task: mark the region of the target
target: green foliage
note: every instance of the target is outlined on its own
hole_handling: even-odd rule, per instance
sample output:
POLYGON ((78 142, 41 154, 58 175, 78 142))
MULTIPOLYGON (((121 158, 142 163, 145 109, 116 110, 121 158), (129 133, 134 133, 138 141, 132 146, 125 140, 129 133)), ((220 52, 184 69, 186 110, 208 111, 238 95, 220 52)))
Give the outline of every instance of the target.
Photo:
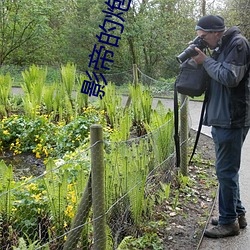
POLYGON ((66 152, 75 150, 80 144, 89 140, 89 129, 92 124, 102 122, 102 116, 93 108, 90 107, 83 112, 82 116, 79 116, 67 124, 63 122, 56 124, 50 121, 50 117, 46 115, 42 116, 38 116, 34 119, 23 116, 18 116, 14 115, 8 118, 5 118, 0 121, 0 151, 8 150, 12 150, 15 155, 24 152, 33 152, 37 158, 52 156, 58 156, 62 155, 66 152))
POLYGON ((48 214, 49 208, 48 203, 48 199, 45 188, 43 184, 40 179, 36 182, 32 181, 32 176, 26 178, 24 177, 18 182, 16 184, 17 189, 13 190, 11 192, 15 198, 13 205, 13 213, 12 217, 14 221, 13 225, 16 230, 19 230, 19 228, 22 228, 22 232, 20 233, 24 238, 27 234, 32 241, 36 239, 38 233, 37 226, 43 218, 48 218, 48 214))
POLYGON ((159 201, 161 204, 164 200, 168 200, 170 195, 171 189, 171 183, 164 183, 160 182, 160 187, 161 187, 157 193, 159 196, 159 201))
POLYGON ((43 69, 37 66, 33 65, 29 68, 29 70, 22 71, 22 74, 24 81, 21 85, 23 90, 24 90, 24 96, 23 100, 24 104, 24 109, 27 116, 34 118, 37 114, 37 111, 39 115, 39 111, 42 100, 43 94, 43 90, 45 85, 47 72, 47 68, 43 69))
POLYGON ((61 66, 61 73, 62 81, 62 85, 66 92, 70 101, 72 98, 72 92, 74 88, 76 79, 76 66, 73 64, 67 63, 67 65, 65 66, 61 66))
POLYGON ((46 86, 45 90, 44 88, 44 92, 43 101, 46 109, 46 113, 50 113, 49 114, 53 111, 54 101, 54 93, 56 88, 55 84, 54 84, 50 86, 46 86))
POLYGON ((5 216, 6 223, 7 222, 9 222, 12 211, 13 201, 13 196, 11 192, 10 191, 13 187, 14 182, 12 166, 10 165, 9 164, 8 168, 2 159, 0 162, 0 214, 5 216))
POLYGON ((140 139, 140 141, 131 141, 130 147, 123 142, 115 143, 111 143, 110 148, 112 154, 107 154, 105 158, 107 163, 105 169, 106 173, 105 174, 106 181, 105 187, 107 207, 111 206, 113 202, 117 201, 118 199, 127 194, 129 199, 123 199, 128 204, 124 205, 129 207, 136 225, 138 225, 142 218, 142 213, 145 208, 144 203, 144 192, 147 174, 148 174, 148 166, 151 159, 151 155, 148 143, 146 139, 140 139))
POLYGON ((0 75, 0 116, 5 115, 3 116, 7 116, 7 113, 9 109, 9 104, 8 99, 10 95, 12 83, 12 80, 9 73, 5 74, 7 75, 0 75))
POLYGON ((156 233, 146 233, 141 237, 137 238, 133 238, 132 236, 125 237, 118 247, 117 250, 131 250, 148 249, 159 250, 163 250, 163 243, 162 241, 156 233))
POLYGON ((122 112, 123 110, 121 103, 122 99, 120 95, 117 95, 115 85, 111 83, 109 83, 105 88, 105 98, 104 98, 98 102, 100 102, 100 109, 104 110, 107 114, 107 121, 111 128, 116 128, 121 124, 120 119, 122 118, 123 114, 122 112))
MULTIPOLYGON (((28 237, 30 236, 25 235, 27 239, 27 243, 23 237, 20 237, 18 241, 18 246, 13 246, 13 250, 34 250, 39 248, 40 246, 40 245, 39 241, 34 241, 34 242, 28 237)), ((44 250, 49 250, 49 248, 47 247, 43 247, 44 250)))
POLYGON ((151 135, 155 158, 159 163, 165 160, 169 156, 173 149, 174 145, 173 138, 172 138, 174 126, 173 117, 173 112, 169 111, 167 112, 165 108, 161 102, 159 101, 155 110, 153 112, 152 110, 151 119, 151 123, 147 123, 146 122, 145 127, 148 132, 152 132, 151 135))
POLYGON ((134 124, 138 126, 143 123, 150 123, 151 114, 152 108, 152 97, 151 92, 147 89, 142 89, 145 88, 141 85, 139 84, 137 85, 130 85, 129 87, 132 104, 132 110, 134 118, 133 119, 134 124))
POLYGON ((46 43, 45 35, 47 32, 49 27, 46 24, 46 19, 45 14, 47 10, 47 5, 42 1, 37 1, 19 0, 14 3, 10 1, 1 1, 0 6, 2 11, 1 20, 0 31, 1 35, 1 39, 0 66, 6 61, 11 61, 15 63, 15 64, 19 63, 20 64, 27 60, 28 55, 33 52, 44 46, 46 43))
MULTIPOLYGON (((88 58, 98 40, 96 36, 100 34, 99 25, 102 25, 106 14, 101 11, 108 9, 106 4, 97 0, 57 1, 51 1, 37 0, 33 1, 19 0, 14 3, 7 1, 1 1, 0 6, 3 11, 0 28, 2 36, 2 50, 0 54, 0 64, 7 63, 22 65, 41 64, 60 65, 69 62, 76 64, 81 71, 85 71, 88 67, 89 62, 88 58)), ((111 73, 129 70, 134 63, 138 65, 142 71, 148 75, 157 79, 161 77, 174 77, 178 72, 179 66, 175 58, 186 46, 188 42, 194 38, 195 34, 194 27, 198 16, 205 15, 197 7, 197 1, 191 0, 187 1, 173 0, 154 0, 148 1, 131 2, 130 9, 121 16, 125 21, 121 40, 119 40, 119 49, 107 45, 106 48, 114 52, 113 59, 115 63, 111 69, 111 73)), ((248 15, 246 8, 241 8, 244 2, 236 3, 229 1, 225 6, 216 4, 207 3, 205 7, 206 14, 214 13, 218 14, 223 13, 232 24, 244 23, 248 15), (231 5, 236 7, 228 9, 231 5)), ((122 77, 116 79, 116 84, 126 83, 122 77)), ((120 26, 112 33, 120 36, 120 26)), ((113 28, 111 24, 106 23, 105 28, 113 28)), ((242 25, 243 30, 247 31, 247 27, 242 25)))
POLYGON ((75 103, 75 107, 76 117, 78 113, 80 115, 83 109, 88 107, 89 103, 89 96, 86 94, 81 93, 81 91, 84 80, 87 80, 87 76, 80 74, 81 75, 77 77, 76 97, 75 103))
MULTIPOLYGON (((14 196, 13 215, 15 222, 13 229, 24 228, 21 236, 26 242, 25 234, 36 244, 38 220, 42 217, 48 224, 48 232, 50 237, 56 237, 62 235, 69 229, 76 210, 79 199, 88 179, 90 170, 89 153, 84 151, 89 144, 89 130, 91 124, 98 123, 103 124, 105 135, 105 153, 106 173, 105 178, 106 206, 110 211, 108 218, 110 224, 116 213, 122 218, 119 222, 126 224, 128 219, 134 228, 139 228, 142 222, 148 215, 154 204, 149 198, 145 199, 145 191, 150 168, 167 158, 171 152, 171 144, 166 147, 166 141, 171 140, 173 126, 172 121, 172 113, 166 111, 160 103, 153 112, 152 107, 152 96, 148 89, 144 90, 140 84, 132 88, 132 105, 124 110, 121 103, 121 97, 117 96, 114 85, 108 84, 107 89, 107 94, 100 104, 101 108, 97 110, 84 101, 70 99, 69 92, 73 91, 73 85, 54 83, 47 91, 43 89, 48 97, 43 95, 39 107, 40 113, 51 112, 43 115, 37 114, 33 117, 25 115, 13 115, 2 119, 0 123, 0 146, 2 151, 12 150, 14 155, 24 152, 34 152, 37 158, 46 157, 46 171, 43 178, 37 180, 27 179, 19 182, 20 187, 12 192, 14 196), (138 122, 142 128, 146 128, 148 133, 137 139, 132 121, 138 122), (52 160, 49 156, 61 158, 57 161, 52 160), (113 206, 120 198, 121 202, 117 205, 113 206)), ((33 85, 40 70, 33 65, 30 70, 23 73, 26 83, 23 87, 30 97, 35 95, 32 91, 33 85)), ((145 235, 145 238, 136 240, 135 248, 139 249, 147 246, 150 239, 158 250, 160 245, 155 234, 153 238, 145 235)), ((70 68, 65 75, 65 82, 72 82, 75 68, 70 68)), ((170 191, 170 186, 165 188, 164 195, 168 198, 170 191)), ((119 235, 113 238, 113 245, 117 247, 119 235)), ((64 239, 59 239, 55 244, 62 246, 64 239)), ((114 228, 110 228, 112 237, 114 228)), ((29 243, 27 238, 26 247, 29 243)), ((38 88, 37 92, 41 93, 38 88)), ((20 245, 24 243, 20 241, 20 245)))
POLYGON ((51 159, 50 158, 46 165, 46 173, 47 171, 46 177, 44 180, 44 182, 48 195, 50 210, 52 214, 53 218, 56 223, 56 225, 57 229, 62 228, 63 228, 64 216, 64 211, 66 210, 67 202, 67 197, 68 187, 67 183, 68 181, 68 177, 65 172, 55 171, 56 167, 55 162, 51 159))

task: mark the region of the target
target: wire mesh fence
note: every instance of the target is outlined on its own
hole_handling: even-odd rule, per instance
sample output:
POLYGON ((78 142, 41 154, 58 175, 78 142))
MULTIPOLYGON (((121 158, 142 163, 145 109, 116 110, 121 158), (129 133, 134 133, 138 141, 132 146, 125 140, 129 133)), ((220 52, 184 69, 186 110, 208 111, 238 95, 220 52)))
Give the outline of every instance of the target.
MULTIPOLYGON (((93 181, 93 160, 95 167, 102 159, 102 153, 98 152, 93 156, 92 150, 95 145, 74 152, 74 159, 68 158, 61 160, 48 159, 45 165, 43 173, 37 176, 23 177, 16 177, 12 168, 1 161, 0 166, 0 245, 1 249, 117 249, 129 237, 135 237, 142 232, 138 231, 140 223, 153 217, 155 201, 161 199, 162 193, 161 183, 170 183, 175 166, 173 114, 169 112, 165 117, 166 121, 161 125, 156 124, 146 129, 150 132, 138 137, 122 141, 116 141, 111 138, 99 139, 97 143, 103 145, 104 175, 104 183, 93 181), (105 193, 104 211, 95 216, 93 210, 102 206, 102 191, 93 191, 97 186, 105 193)), ((185 108, 185 101, 179 109, 185 108)), ((184 139, 182 144, 186 144, 184 139)))

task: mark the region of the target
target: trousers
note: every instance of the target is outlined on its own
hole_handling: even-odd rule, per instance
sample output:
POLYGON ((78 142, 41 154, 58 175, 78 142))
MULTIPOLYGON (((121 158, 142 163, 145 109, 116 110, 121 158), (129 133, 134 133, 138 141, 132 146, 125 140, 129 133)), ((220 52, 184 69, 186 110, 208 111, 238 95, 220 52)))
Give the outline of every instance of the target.
POLYGON ((249 127, 238 128, 234 128, 230 129, 218 127, 213 126, 211 131, 213 139, 215 145, 216 165, 216 174, 218 179, 219 185, 219 198, 218 202, 219 208, 219 224, 230 224, 234 222, 238 216, 246 213, 245 209, 242 204, 240 197, 239 178, 239 172, 241 160, 241 153, 243 144, 249 129, 249 127))

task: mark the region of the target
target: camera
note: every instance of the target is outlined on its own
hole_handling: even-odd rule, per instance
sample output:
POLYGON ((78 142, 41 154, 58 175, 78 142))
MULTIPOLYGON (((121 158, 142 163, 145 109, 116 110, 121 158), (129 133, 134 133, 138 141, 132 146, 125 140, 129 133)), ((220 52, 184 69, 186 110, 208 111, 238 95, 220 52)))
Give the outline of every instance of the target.
POLYGON ((206 48, 207 48, 207 44, 201 37, 197 36, 190 44, 181 54, 176 57, 179 63, 182 63, 189 58, 199 54, 195 51, 195 47, 200 48, 198 49, 202 50, 206 48))

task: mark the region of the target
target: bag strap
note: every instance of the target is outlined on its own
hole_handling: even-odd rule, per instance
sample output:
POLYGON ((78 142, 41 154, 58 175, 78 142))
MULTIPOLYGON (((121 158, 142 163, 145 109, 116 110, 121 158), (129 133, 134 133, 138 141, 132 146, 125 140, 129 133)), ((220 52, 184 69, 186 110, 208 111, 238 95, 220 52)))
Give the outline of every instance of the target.
MULTIPOLYGON (((176 83, 175 81, 174 88, 174 122, 175 132, 174 136, 176 155, 176 167, 180 168, 180 148, 179 129, 179 121, 178 102, 178 93, 176 87, 176 83)), ((192 159, 195 153, 198 143, 202 127, 202 124, 206 106, 207 100, 208 92, 206 89, 204 100, 202 106, 199 123, 198 129, 196 135, 195 143, 193 149, 189 162, 189 165, 192 161, 192 159)))
POLYGON ((205 94, 204 101, 203 101, 200 117, 198 129, 196 135, 196 137, 192 153, 190 157, 189 164, 191 164, 193 156, 194 156, 198 143, 202 127, 203 119, 205 111, 207 100, 207 91, 206 89, 205 94))
POLYGON ((178 95, 176 85, 177 79, 174 84, 174 122, 175 132, 174 137, 176 153, 176 167, 180 168, 180 147, 179 132, 179 128, 178 130, 179 125, 179 121, 178 104, 178 95))

